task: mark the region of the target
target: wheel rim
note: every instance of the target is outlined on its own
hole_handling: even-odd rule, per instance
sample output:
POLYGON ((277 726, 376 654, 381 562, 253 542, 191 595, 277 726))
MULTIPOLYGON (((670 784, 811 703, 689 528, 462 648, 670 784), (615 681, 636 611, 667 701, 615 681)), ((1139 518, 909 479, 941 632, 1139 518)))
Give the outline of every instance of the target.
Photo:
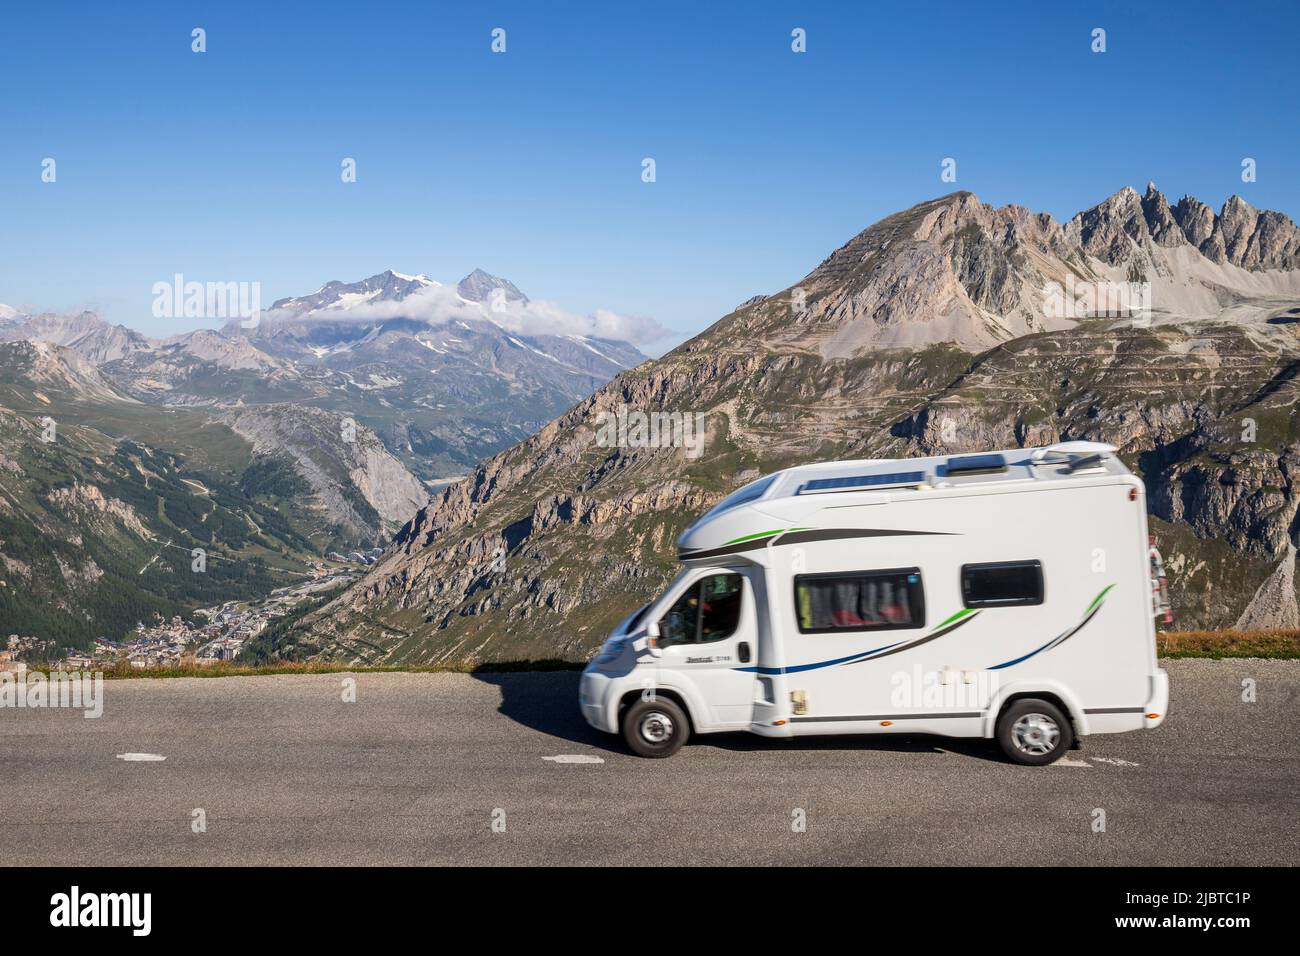
POLYGON ((1012 740, 1018 750, 1029 755, 1043 755, 1052 752, 1056 747, 1060 738, 1060 728, 1052 718, 1040 713, 1032 713, 1021 716, 1014 724, 1012 730, 1012 740))
POLYGON ((655 711, 644 714, 639 723, 639 733, 644 740, 651 744, 660 745, 670 740, 674 732, 674 725, 672 720, 666 713, 655 711))

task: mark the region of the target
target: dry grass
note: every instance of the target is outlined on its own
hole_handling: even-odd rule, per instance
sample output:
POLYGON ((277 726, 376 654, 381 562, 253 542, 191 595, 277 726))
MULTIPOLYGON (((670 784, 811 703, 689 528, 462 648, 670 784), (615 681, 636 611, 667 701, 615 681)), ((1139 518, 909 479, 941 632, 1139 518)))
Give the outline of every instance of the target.
POLYGON ((1251 657, 1293 659, 1300 658, 1300 630, 1277 629, 1252 631, 1211 631, 1157 632, 1157 650, 1159 656, 1173 658, 1202 657, 1216 659, 1235 657, 1251 657))
POLYGON ((586 664, 559 660, 541 660, 537 661, 508 661, 488 663, 449 665, 382 665, 378 666, 323 662, 285 662, 261 665, 246 665, 230 662, 221 662, 202 666, 186 663, 176 666, 149 668, 136 668, 126 665, 103 668, 104 679, 133 679, 187 677, 205 678, 210 677, 256 676, 296 674, 362 673, 471 673, 574 670, 581 669, 586 664))
MULTIPOLYGON (((355 665, 333 662, 284 662, 260 665, 249 665, 227 662, 204 665, 185 663, 178 666, 140 669, 124 664, 102 668, 105 679, 133 679, 183 677, 216 677, 303 674, 407 672, 412 673, 464 673, 575 670, 583 668, 583 663, 553 659, 446 665, 355 665)), ((1157 632, 1157 654, 1163 658, 1209 658, 1214 659, 1252 657, 1282 659, 1300 659, 1300 630, 1278 630, 1252 631, 1213 631, 1157 632)))

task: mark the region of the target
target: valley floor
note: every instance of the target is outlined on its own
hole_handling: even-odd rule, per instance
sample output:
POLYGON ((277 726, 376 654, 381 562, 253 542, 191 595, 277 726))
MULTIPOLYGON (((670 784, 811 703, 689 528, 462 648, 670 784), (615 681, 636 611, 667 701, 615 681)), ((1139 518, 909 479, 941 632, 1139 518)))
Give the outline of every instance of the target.
POLYGON ((78 710, 0 710, 0 865, 49 864, 838 864, 1295 865, 1300 859, 1293 795, 1300 789, 1300 739, 1295 732, 1300 660, 1165 660, 1173 685, 1170 720, 1156 731, 1091 738, 1057 765, 1036 770, 1006 764, 989 744, 927 737, 823 738, 781 742, 740 735, 698 738, 671 760, 643 761, 585 725, 576 711, 577 673, 375 673, 106 682, 103 717, 87 721, 78 710), (1254 680, 1258 702, 1242 702, 1242 683, 1254 680), (1106 811, 1106 832, 1092 832, 1097 808, 1106 811), (792 832, 791 821, 802 809, 807 832, 792 832), (355 703, 342 701, 348 679, 355 680, 355 703), (126 760, 121 755, 143 753, 165 760, 126 760), (207 832, 193 832, 201 808, 207 832))

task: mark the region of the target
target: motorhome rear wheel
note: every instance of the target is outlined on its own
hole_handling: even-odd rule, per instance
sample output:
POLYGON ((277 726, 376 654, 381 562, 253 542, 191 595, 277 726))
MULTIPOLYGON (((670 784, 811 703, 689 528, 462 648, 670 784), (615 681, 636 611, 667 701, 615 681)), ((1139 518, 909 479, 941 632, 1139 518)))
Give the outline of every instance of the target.
POLYGON ((1052 763, 1069 750, 1073 743, 1074 735, 1070 721, 1056 706, 1047 701, 1036 699, 1020 699, 1008 706, 999 719, 995 736, 1004 753, 1013 761, 1025 765, 1040 766, 1052 763))

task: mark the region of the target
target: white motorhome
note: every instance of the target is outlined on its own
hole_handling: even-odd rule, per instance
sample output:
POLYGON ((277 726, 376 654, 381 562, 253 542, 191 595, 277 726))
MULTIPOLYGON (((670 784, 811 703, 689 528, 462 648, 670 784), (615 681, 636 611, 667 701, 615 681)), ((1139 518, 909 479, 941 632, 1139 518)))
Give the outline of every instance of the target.
POLYGON ((683 569, 661 596, 617 626, 581 677, 580 708, 589 724, 622 736, 636 753, 654 758, 671 755, 693 734, 745 730, 764 736, 883 733, 995 738, 1012 761, 1034 765, 1051 763, 1087 735, 1155 728, 1168 713, 1168 680, 1156 657, 1151 556, 1143 485, 1104 444, 1071 442, 1043 448, 903 460, 848 461, 795 467, 759 479, 731 494, 684 531, 677 545, 683 569))

